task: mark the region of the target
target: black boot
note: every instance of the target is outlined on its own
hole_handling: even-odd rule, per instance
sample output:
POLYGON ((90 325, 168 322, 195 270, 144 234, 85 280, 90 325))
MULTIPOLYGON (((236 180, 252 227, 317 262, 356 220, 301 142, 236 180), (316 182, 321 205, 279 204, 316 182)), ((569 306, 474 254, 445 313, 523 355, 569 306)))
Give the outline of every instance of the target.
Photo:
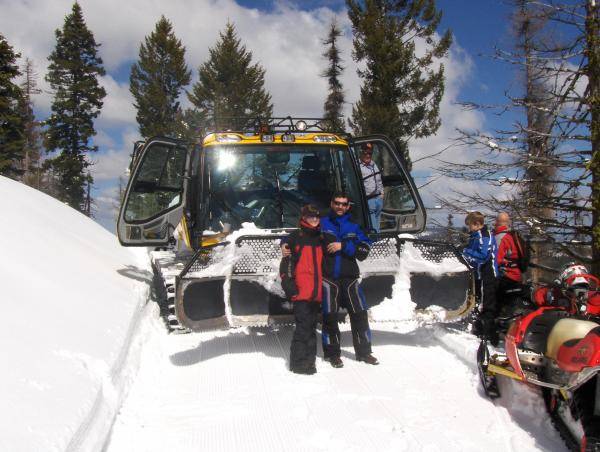
POLYGON ((357 355, 356 357, 357 361, 362 362, 364 362, 371 365, 377 365, 380 363, 379 362, 376 357, 375 358, 372 354, 368 354, 366 355, 357 355))
POLYGON ((311 375, 316 373, 316 367, 313 363, 312 365, 302 365, 290 366, 290 369, 293 373, 307 375, 311 375))
POLYGON ((339 356, 337 357, 327 357, 324 359, 330 363, 332 367, 336 368, 340 368, 344 367, 344 364, 340 357, 339 356))

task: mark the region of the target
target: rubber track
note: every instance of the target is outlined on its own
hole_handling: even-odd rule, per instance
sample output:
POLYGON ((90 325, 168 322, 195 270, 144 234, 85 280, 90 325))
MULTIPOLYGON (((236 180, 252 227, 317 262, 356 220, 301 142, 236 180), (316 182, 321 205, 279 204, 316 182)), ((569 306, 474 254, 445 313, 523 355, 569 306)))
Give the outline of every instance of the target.
MULTIPOLYGON (((597 376, 587 382, 574 393, 572 406, 574 407, 576 417, 581 420, 588 443, 586 448, 586 452, 600 452, 600 441, 598 438, 598 430, 592 437, 588 437, 590 424, 594 421, 593 410, 593 406, 589 401, 594 400, 593 393, 595 389, 593 383, 599 378, 597 376)), ((546 388, 542 388, 545 403, 552 422, 554 426, 565 443, 568 449, 574 452, 581 452, 581 447, 579 442, 571 432, 566 424, 558 414, 557 410, 551 411, 550 406, 552 390, 546 388)))
POLYGON ((175 304, 175 299, 174 284, 166 282, 161 272, 153 262, 152 264, 154 276, 153 278, 156 294, 156 301, 159 306, 161 318, 162 318, 166 328, 169 333, 175 333, 179 334, 184 333, 189 333, 190 331, 182 326, 177 319, 174 308, 175 304))

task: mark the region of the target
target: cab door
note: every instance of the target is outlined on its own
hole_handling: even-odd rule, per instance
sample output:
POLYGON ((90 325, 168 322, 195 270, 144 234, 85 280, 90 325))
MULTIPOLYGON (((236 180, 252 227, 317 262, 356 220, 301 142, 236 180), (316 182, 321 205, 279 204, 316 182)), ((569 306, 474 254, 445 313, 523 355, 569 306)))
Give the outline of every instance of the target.
POLYGON ((413 180, 403 164, 403 160, 393 144, 387 137, 380 135, 357 137, 350 142, 355 155, 360 174, 360 152, 363 145, 370 143, 373 151, 372 158, 380 172, 384 189, 383 208, 380 221, 380 232, 392 232, 415 233, 424 231, 426 223, 426 211, 413 180))
POLYGON ((121 204, 117 225, 117 232, 120 243, 124 246, 158 246, 167 244, 173 232, 181 220, 187 193, 192 149, 180 141, 167 138, 152 138, 136 150, 132 172, 121 204))

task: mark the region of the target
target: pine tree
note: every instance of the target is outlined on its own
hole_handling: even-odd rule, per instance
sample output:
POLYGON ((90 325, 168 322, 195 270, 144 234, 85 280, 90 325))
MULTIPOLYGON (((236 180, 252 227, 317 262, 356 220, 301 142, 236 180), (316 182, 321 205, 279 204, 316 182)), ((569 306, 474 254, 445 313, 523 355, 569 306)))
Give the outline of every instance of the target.
POLYGON ((245 48, 238 37, 233 24, 228 23, 224 31, 220 33, 220 39, 213 48, 209 49, 209 59, 198 68, 199 79, 188 96, 190 100, 198 110, 198 115, 202 121, 214 124, 217 129, 235 128, 241 126, 238 122, 232 121, 231 117, 244 118, 270 117, 272 113, 271 95, 264 88, 265 70, 257 63, 252 65, 252 53, 245 48))
POLYGON ((162 15, 153 31, 140 46, 138 62, 132 65, 130 79, 130 90, 135 99, 137 111, 136 117, 141 135, 147 138, 153 136, 177 136, 181 134, 181 126, 180 122, 181 109, 178 99, 183 87, 189 84, 191 79, 190 74, 185 62, 185 48, 179 39, 175 36, 171 22, 162 15))
POLYGON ((48 127, 46 133, 46 147, 48 152, 57 150, 61 153, 50 162, 60 181, 58 198, 80 211, 84 211, 86 185, 93 182, 85 170, 91 165, 86 157, 86 153, 97 151, 97 147, 91 143, 91 138, 96 134, 93 123, 94 119, 100 114, 106 92, 99 84, 98 77, 105 74, 98 52, 98 46, 92 33, 85 24, 81 8, 78 3, 74 3, 71 14, 66 16, 62 30, 56 30, 56 47, 49 57, 50 64, 46 78, 53 91, 52 114, 46 122, 48 127))
POLYGON ((327 38, 322 41, 326 47, 326 51, 322 54, 327 59, 329 64, 327 69, 323 72, 322 76, 328 79, 328 95, 324 105, 324 117, 327 129, 333 131, 342 131, 345 129, 342 114, 343 106, 345 102, 343 89, 341 84, 340 77, 344 69, 337 42, 342 32, 334 19, 330 25, 327 38))
POLYGON ((438 41, 435 36, 441 19, 441 12, 437 11, 434 0, 346 0, 354 33, 354 60, 365 67, 357 72, 363 80, 360 98, 353 108, 351 126, 356 134, 382 133, 390 137, 410 165, 408 146, 409 139, 426 137, 435 133, 441 125, 439 110, 444 90, 444 67, 436 60, 446 55, 453 39, 449 30, 438 41), (421 56, 417 55, 416 40, 420 41, 426 49, 421 56))
POLYGON ((35 119, 33 96, 41 93, 41 91, 37 86, 37 74, 32 60, 26 58, 22 71, 23 73, 23 80, 20 86, 23 94, 21 105, 21 109, 24 119, 24 153, 22 166, 23 174, 22 179, 24 183, 38 189, 42 188, 42 173, 40 165, 41 151, 41 140, 40 123, 35 119))
POLYGON ((22 92, 20 87, 12 80, 21 75, 16 61, 20 56, 7 41, 0 33, 0 174, 17 179, 22 174, 21 161, 23 157, 24 135, 24 120, 20 106, 22 101, 22 92))

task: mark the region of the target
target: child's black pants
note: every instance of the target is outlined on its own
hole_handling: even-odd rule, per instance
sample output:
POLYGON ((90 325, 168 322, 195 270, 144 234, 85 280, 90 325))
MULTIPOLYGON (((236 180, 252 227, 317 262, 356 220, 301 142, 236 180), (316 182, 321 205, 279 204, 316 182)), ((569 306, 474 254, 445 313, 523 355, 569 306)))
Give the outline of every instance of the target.
POLYGON ((320 312, 320 303, 304 301, 296 301, 292 303, 295 320, 295 328, 291 344, 290 361, 290 369, 303 370, 315 366, 317 347, 316 329, 318 312, 320 312))

